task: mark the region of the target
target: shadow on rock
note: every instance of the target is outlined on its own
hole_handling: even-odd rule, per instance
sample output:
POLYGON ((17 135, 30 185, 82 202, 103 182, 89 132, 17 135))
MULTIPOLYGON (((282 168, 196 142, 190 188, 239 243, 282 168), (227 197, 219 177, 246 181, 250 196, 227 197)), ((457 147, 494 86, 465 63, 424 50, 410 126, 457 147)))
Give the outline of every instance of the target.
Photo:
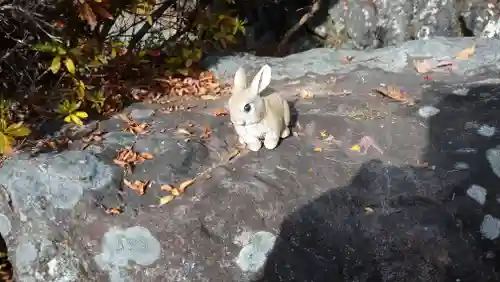
POLYGON ((320 38, 312 31, 317 27, 328 21, 329 16, 329 10, 340 4, 340 0, 319 1, 318 9, 311 15, 307 16, 308 20, 307 24, 302 24, 295 30, 297 24, 302 21, 302 18, 311 12, 311 1, 298 0, 300 1, 288 1, 284 3, 281 1, 271 2, 273 1, 236 1, 233 5, 239 16, 246 19, 246 31, 240 43, 227 49, 211 50, 202 60, 202 66, 207 69, 218 65, 219 59, 223 57, 233 55, 240 52, 251 52, 261 56, 275 57, 278 45, 285 35, 288 32, 293 28, 294 30, 284 47, 284 52, 279 57, 308 50, 312 48, 323 47, 325 38, 320 38), (310 35, 305 41, 304 37, 305 34, 310 35))
POLYGON ((12 265, 9 260, 8 255, 8 249, 5 241, 2 235, 0 233, 0 281, 5 282, 13 282, 14 280, 14 273, 12 265))
POLYGON ((443 85, 427 91, 422 98, 423 105, 433 105, 433 116, 427 118, 429 144, 420 161, 427 162, 426 166, 389 166, 378 160, 372 160, 363 164, 348 186, 333 189, 287 216, 283 223, 277 240, 257 281, 312 281, 316 282, 329 281, 455 281, 499 281, 496 239, 500 234, 500 210, 498 178, 500 165, 499 128, 500 104, 497 85, 481 86, 455 91, 443 85))

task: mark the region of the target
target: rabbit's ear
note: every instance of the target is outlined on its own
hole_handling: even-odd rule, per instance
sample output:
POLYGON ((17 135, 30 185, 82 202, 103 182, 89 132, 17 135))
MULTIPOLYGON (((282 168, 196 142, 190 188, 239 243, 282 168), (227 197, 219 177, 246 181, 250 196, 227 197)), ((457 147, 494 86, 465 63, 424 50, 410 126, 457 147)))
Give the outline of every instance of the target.
POLYGON ((271 68, 270 66, 266 64, 260 70, 256 75, 253 80, 251 84, 250 89, 251 93, 258 95, 265 89, 268 87, 271 81, 271 68))
POLYGON ((243 67, 240 67, 237 71, 234 77, 234 82, 233 89, 236 93, 237 92, 246 88, 247 86, 247 79, 245 71, 243 67))

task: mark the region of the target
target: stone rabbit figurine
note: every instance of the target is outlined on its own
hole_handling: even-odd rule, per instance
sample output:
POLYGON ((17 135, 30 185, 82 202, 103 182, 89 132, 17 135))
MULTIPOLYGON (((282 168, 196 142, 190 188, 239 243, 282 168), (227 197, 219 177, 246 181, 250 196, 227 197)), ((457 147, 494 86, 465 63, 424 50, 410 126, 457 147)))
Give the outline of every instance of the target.
POLYGON ((234 126, 240 143, 252 151, 257 151, 261 148, 263 139, 264 146, 268 149, 274 149, 278 144, 280 138, 287 138, 290 134, 289 124, 291 117, 289 103, 276 93, 273 93, 265 97, 261 97, 262 91, 266 89, 271 81, 271 69, 266 63, 255 76, 249 86, 247 86, 247 79, 245 71, 242 67, 238 69, 234 77, 234 85, 232 90, 232 94, 228 102, 229 113, 230 119, 234 126))

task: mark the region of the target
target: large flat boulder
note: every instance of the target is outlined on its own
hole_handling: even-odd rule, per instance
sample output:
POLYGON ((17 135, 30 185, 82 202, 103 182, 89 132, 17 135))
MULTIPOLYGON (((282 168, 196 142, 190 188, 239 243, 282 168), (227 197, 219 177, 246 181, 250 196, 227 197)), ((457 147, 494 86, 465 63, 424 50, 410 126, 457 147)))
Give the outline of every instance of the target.
POLYGON ((229 79, 240 64, 256 71, 266 61, 273 69, 272 88, 294 103, 295 121, 292 136, 283 140, 276 149, 251 152, 237 147, 235 134, 227 116, 212 114, 225 105, 226 99, 199 102, 189 111, 166 112, 151 104, 135 104, 125 110, 136 122, 150 125, 141 135, 123 131, 124 121, 118 117, 98 123, 101 141, 89 145, 75 139, 69 150, 35 155, 26 152, 4 162, 1 168, 0 232, 6 243, 18 281, 405 281, 498 281, 498 238, 500 234, 500 161, 498 53, 500 42, 495 40, 445 39, 438 38, 365 53, 353 53, 351 63, 340 62, 343 54, 327 49, 314 50, 280 59, 258 58, 247 55, 212 59, 212 69, 223 79, 229 79), (454 66, 450 72, 417 73, 406 59, 417 55, 450 60, 454 66), (372 92, 381 83, 404 88, 414 103, 404 104, 372 92), (115 158, 124 147, 145 157, 130 169, 123 169, 115 158), (159 204, 169 193, 166 184, 176 187, 189 179, 196 179, 182 194, 164 205, 159 204), (454 60, 454 54, 476 43, 476 55, 464 60, 454 60), (297 93, 308 90, 313 97, 301 98, 297 93), (137 181, 150 181, 142 192, 137 181))

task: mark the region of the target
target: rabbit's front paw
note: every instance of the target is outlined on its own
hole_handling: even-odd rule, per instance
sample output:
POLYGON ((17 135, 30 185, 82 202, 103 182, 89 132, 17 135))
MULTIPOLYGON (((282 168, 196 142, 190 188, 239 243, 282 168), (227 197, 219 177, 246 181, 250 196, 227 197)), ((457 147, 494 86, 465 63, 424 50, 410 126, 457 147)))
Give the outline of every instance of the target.
POLYGON ((281 136, 281 138, 285 138, 289 136, 290 134, 291 133, 289 128, 287 127, 282 131, 281 136))
POLYGON ((249 141, 247 141, 247 148, 252 151, 256 152, 257 151, 261 148, 262 144, 262 142, 260 140, 256 139, 255 140, 249 141))
POLYGON ((274 136, 266 136, 266 138, 264 140, 264 146, 268 149, 273 149, 277 147, 279 140, 279 138, 274 136))
POLYGON ((238 138, 239 143, 243 146, 247 145, 246 144, 245 140, 240 135, 238 138))

